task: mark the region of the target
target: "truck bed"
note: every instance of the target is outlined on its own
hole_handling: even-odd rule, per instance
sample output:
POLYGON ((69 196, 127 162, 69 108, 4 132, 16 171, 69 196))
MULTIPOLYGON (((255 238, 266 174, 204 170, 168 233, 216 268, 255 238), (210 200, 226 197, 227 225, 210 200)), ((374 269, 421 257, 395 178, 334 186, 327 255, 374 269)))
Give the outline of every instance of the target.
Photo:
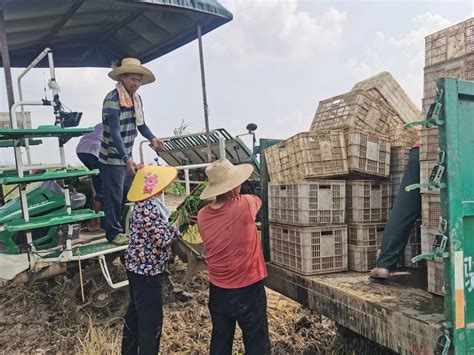
POLYGON ((444 310, 443 297, 433 295, 426 290, 426 269, 409 269, 394 273, 390 280, 382 282, 371 281, 366 273, 344 272, 313 276, 302 276, 269 263, 267 264, 269 275, 266 286, 335 321, 339 324, 373 341, 402 354, 431 354, 441 333, 441 326, 444 319, 444 310))

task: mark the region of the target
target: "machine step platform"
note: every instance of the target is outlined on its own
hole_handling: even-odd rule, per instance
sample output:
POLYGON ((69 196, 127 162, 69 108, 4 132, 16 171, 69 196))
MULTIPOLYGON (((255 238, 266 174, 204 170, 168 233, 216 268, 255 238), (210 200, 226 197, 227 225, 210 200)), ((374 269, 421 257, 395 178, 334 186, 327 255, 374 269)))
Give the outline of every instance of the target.
POLYGON ((71 178, 92 175, 96 175, 100 173, 98 169, 91 170, 83 169, 73 169, 75 170, 57 171, 49 172, 47 171, 36 174, 29 174, 22 177, 19 177, 16 173, 12 174, 10 172, 7 174, 0 174, 0 184, 10 185, 15 184, 30 183, 50 180, 54 180, 71 178))
POLYGON ((36 229, 58 225, 76 223, 105 216, 103 212, 98 212, 88 209, 72 211, 70 215, 65 211, 56 212, 37 217, 33 217, 27 222, 23 219, 5 223, 2 227, 6 230, 11 232, 26 231, 30 231, 36 229))
MULTIPOLYGON (((108 252, 114 252, 127 249, 128 245, 117 245, 110 243, 106 241, 100 241, 102 242, 94 243, 90 244, 72 248, 73 256, 78 256, 78 250, 80 250, 80 254, 81 258, 85 258, 86 259, 88 255, 99 253, 102 254, 108 254, 108 252)), ((53 258, 58 258, 63 251, 57 251, 53 253, 49 254, 43 256, 44 259, 53 258)))
POLYGON ((0 140, 6 140, 26 138, 43 137, 78 137, 83 135, 94 131, 94 128, 63 128, 59 126, 49 125, 44 125, 36 128, 24 129, 5 129, 7 128, 0 129, 0 140))
MULTIPOLYGON (((14 147, 13 141, 12 139, 8 139, 6 140, 0 140, 0 148, 9 148, 14 147)), ((27 143, 31 146, 39 145, 43 143, 42 140, 36 139, 29 139, 27 143)), ((26 146, 26 141, 25 139, 21 139, 19 143, 19 146, 23 147, 26 146)))

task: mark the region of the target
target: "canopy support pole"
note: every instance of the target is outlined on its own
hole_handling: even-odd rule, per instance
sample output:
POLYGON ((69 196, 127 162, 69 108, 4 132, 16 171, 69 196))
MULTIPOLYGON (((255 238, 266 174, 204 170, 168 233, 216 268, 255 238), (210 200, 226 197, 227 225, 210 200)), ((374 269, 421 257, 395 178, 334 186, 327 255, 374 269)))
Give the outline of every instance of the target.
MULTIPOLYGON (((5 78, 6 88, 8 103, 8 109, 10 116, 11 127, 14 127, 12 118, 10 110, 14 103, 13 81, 12 80, 9 52, 7 41, 6 29, 5 24, 3 6, 0 12, 0 34, 1 52, 5 78)), ((2 185, 0 185, 0 206, 4 205, 4 198, 3 189, 2 185)), ((15 159, 17 162, 17 151, 15 148, 15 159)))
POLYGON ((208 163, 211 163, 212 158, 211 155, 211 148, 209 122, 209 115, 207 99, 206 87, 205 76, 204 63, 203 54, 202 39, 201 26, 198 26, 197 29, 199 49, 200 66, 201 72, 201 78, 203 98, 204 115, 205 123, 206 140, 207 146, 207 155, 208 163))

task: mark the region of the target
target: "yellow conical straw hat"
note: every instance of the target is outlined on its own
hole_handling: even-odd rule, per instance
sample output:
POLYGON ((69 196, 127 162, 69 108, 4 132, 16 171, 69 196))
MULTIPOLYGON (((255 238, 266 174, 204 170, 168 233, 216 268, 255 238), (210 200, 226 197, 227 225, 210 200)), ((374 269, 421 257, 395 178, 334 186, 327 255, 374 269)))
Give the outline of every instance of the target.
POLYGON ((148 165, 141 166, 135 175, 135 176, 127 196, 128 200, 132 202, 138 202, 154 196, 162 191, 170 184, 174 181, 177 175, 177 169, 173 167, 168 167, 148 165))

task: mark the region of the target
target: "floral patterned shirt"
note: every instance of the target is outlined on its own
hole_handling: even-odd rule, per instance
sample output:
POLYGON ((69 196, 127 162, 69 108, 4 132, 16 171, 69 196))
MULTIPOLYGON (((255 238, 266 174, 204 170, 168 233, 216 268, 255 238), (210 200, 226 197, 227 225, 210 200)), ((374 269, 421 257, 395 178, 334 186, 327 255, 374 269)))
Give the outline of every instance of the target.
POLYGON ((167 211, 166 207, 153 197, 135 204, 130 221, 130 243, 125 254, 125 265, 127 270, 141 275, 152 276, 163 273, 167 262, 171 256, 171 244, 176 233, 178 233, 176 227, 167 227, 168 217, 163 211, 167 211))

